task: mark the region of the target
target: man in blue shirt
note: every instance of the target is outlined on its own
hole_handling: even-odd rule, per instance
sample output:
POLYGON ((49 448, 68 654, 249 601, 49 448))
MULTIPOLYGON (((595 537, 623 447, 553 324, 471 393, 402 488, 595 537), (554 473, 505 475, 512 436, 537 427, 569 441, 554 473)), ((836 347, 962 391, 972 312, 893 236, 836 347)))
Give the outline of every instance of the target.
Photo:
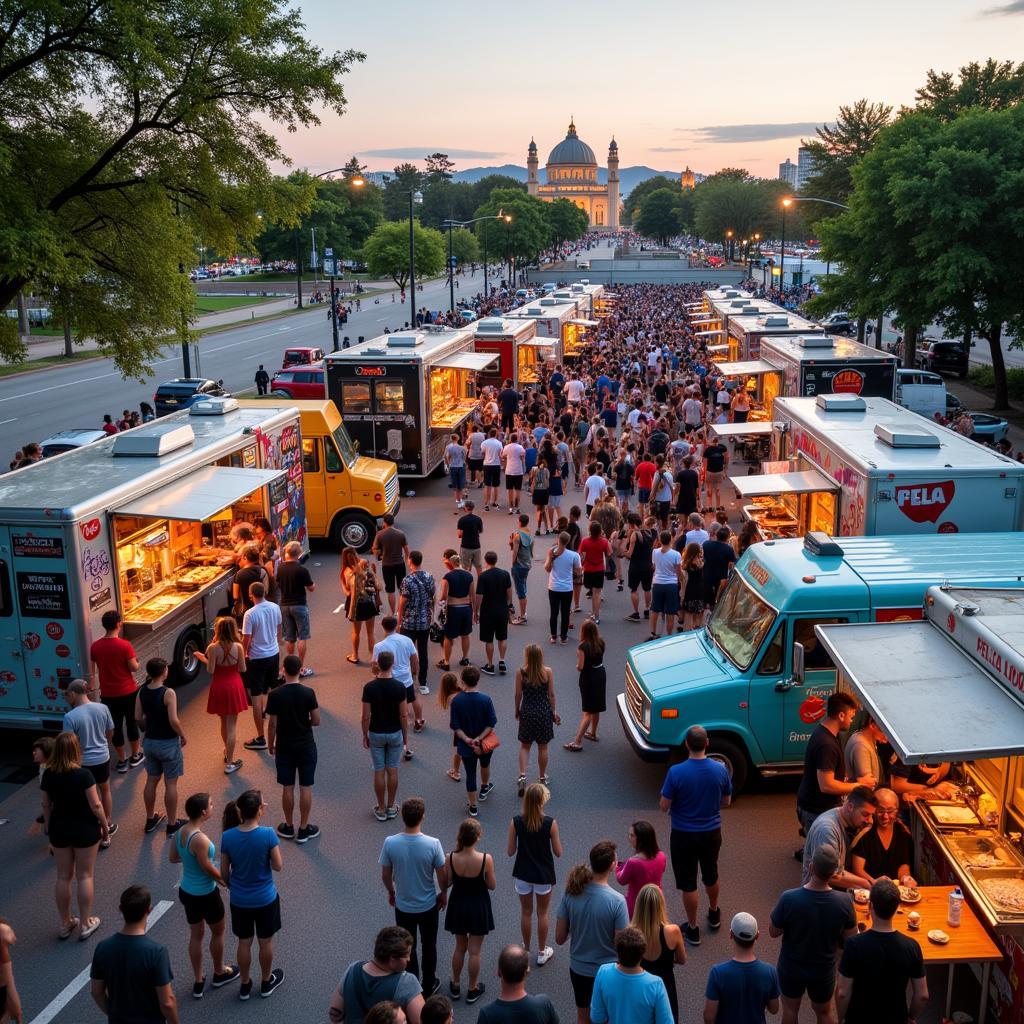
POLYGON ((685 940, 692 946, 700 946, 701 939, 697 919, 699 900, 697 888, 698 867, 708 897, 709 907, 707 916, 708 928, 716 931, 720 926, 718 859, 722 841, 720 810, 731 802, 732 785, 729 773, 722 763, 707 757, 708 733, 702 726, 694 725, 689 728, 685 737, 688 759, 670 768, 661 791, 660 808, 663 813, 670 813, 672 825, 670 851, 677 887, 681 892, 687 923, 684 927, 685 940))
POLYGON ((496 714, 491 697, 476 690, 481 675, 479 669, 471 665, 464 668, 461 673, 462 692, 453 697, 450 706, 450 726, 455 736, 456 748, 466 770, 466 788, 469 814, 473 817, 478 817, 477 795, 477 764, 483 784, 479 791, 479 800, 486 800, 493 788, 490 778, 491 752, 483 748, 483 740, 493 731, 496 724, 496 714))
POLYGON ((645 934, 638 928, 630 926, 620 931, 615 935, 616 963, 602 965, 597 973, 590 1005, 590 1019, 593 1024, 675 1024, 663 979, 645 971, 641 964, 646 946, 645 934))
POLYGON ((780 988, 775 966, 759 961, 753 949, 759 934, 757 921, 750 913, 739 912, 731 920, 730 934, 735 950, 731 960, 713 966, 708 976, 703 1015, 704 1024, 765 1024, 765 1011, 775 1015, 780 1009, 780 988))

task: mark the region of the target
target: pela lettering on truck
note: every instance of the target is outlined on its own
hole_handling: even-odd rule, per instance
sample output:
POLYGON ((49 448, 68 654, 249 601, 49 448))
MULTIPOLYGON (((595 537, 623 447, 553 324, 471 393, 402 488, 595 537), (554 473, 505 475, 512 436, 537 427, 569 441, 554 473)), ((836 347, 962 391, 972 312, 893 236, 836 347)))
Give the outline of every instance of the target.
POLYGON ((174 685, 191 682, 202 668, 195 654, 204 648, 214 620, 230 608, 233 565, 217 557, 228 545, 232 524, 267 517, 279 545, 296 540, 308 551, 299 416, 295 408, 241 408, 234 398, 210 398, 169 416, 8 474, 0 480, 0 725, 59 728, 66 705, 63 691, 73 678, 90 677, 89 644, 102 635, 101 616, 115 608, 124 616, 123 635, 132 643, 142 664, 155 655, 168 658, 174 685))
POLYGON ((628 651, 624 692, 617 696, 618 711, 625 733, 641 759, 664 762, 679 756, 687 727, 699 723, 709 730, 712 753, 728 765, 736 787, 741 787, 753 770, 765 775, 800 771, 808 737, 836 686, 836 668, 815 635, 816 625, 920 619, 926 588, 946 582, 962 586, 1013 586, 1024 580, 1024 533, 996 533, 975 537, 967 558, 963 537, 945 535, 842 538, 839 542, 814 532, 803 539, 755 543, 739 561, 706 627, 635 646, 628 651))

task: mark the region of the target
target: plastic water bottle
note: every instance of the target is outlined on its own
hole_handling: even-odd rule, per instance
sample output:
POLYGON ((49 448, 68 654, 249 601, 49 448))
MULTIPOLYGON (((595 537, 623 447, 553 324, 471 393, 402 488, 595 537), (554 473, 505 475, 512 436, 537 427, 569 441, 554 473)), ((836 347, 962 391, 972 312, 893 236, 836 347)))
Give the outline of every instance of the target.
POLYGON ((960 926, 964 897, 960 888, 956 887, 950 893, 948 902, 947 923, 954 928, 960 926))

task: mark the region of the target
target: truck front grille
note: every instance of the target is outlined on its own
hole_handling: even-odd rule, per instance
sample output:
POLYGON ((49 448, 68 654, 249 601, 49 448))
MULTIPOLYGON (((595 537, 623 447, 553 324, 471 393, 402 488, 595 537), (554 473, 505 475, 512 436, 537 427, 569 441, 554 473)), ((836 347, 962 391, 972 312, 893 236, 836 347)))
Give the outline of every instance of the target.
POLYGON ((631 716, 638 726, 644 727, 644 714, 645 696, 628 663, 625 670, 625 693, 627 705, 631 716))
POLYGON ((386 483, 385 490, 385 505, 387 509, 391 509, 396 499, 398 491, 399 483, 397 473, 390 477, 386 483))

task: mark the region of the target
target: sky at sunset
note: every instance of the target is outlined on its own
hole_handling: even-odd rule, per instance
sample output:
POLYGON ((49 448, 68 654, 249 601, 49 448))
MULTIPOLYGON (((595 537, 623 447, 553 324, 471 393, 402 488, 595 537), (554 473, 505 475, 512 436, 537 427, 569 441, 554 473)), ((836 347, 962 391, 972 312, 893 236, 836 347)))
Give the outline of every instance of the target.
POLYGON ((570 114, 603 165, 613 132, 619 144, 621 166, 644 164, 658 169, 712 172, 724 166, 743 166, 758 176, 775 177, 781 160, 795 158, 800 138, 834 117, 839 105, 861 99, 909 105, 928 68, 953 71, 974 59, 1024 59, 1024 0, 862 0, 855 4, 823 0, 782 0, 773 4, 734 0, 727 4, 681 0, 636 0, 629 4, 590 0, 585 4, 528 0, 500 5, 464 0, 398 0, 376 5, 339 4, 336 0, 299 0, 309 37, 324 49, 361 49, 367 57, 344 78, 349 105, 343 118, 328 113, 320 127, 289 136, 284 143, 294 165, 317 172, 342 165, 354 152, 372 170, 383 170, 438 150, 449 153, 458 167, 524 163, 531 134, 537 140, 542 168, 548 150, 564 137, 570 114))

